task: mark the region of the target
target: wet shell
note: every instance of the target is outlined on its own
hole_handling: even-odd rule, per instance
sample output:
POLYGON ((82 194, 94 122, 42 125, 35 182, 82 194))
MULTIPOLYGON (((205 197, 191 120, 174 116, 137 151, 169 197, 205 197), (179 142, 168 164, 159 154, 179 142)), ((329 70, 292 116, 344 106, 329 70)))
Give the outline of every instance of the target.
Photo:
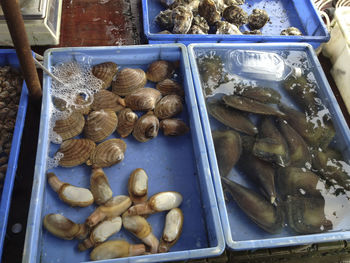
POLYGON ((261 9, 254 9, 251 15, 249 15, 248 20, 250 29, 254 30, 257 29, 261 29, 270 19, 266 11, 261 9))
POLYGON ((190 30, 192 23, 193 17, 193 13, 184 6, 179 6, 175 8, 174 8, 172 13, 172 17, 174 25, 172 32, 172 33, 177 34, 185 34, 190 30))
POLYGON ((95 144, 92 140, 86 139, 69 139, 71 140, 67 140, 62 143, 58 152, 63 154, 63 157, 60 159, 59 164, 64 167, 71 167, 79 165, 85 163, 89 158, 91 154, 95 148, 95 144))
POLYGON ((238 35, 242 35, 241 31, 238 28, 238 27, 232 24, 227 22, 228 21, 219 21, 215 23, 216 27, 216 34, 223 34, 238 35))
POLYGON ((120 139, 111 139, 106 141, 105 141, 97 146, 91 155, 90 161, 92 165, 93 168, 99 168, 108 167, 120 162, 124 159, 124 155, 126 148, 126 143, 120 139))
POLYGON ((158 103, 155 108, 154 113, 159 119, 165 119, 170 118, 180 113, 183 109, 182 100, 180 96, 176 95, 168 95, 164 97, 163 97, 158 103))
POLYGON ((297 36, 302 36, 302 32, 297 28, 295 27, 288 27, 288 28, 281 31, 281 35, 297 36))
POLYGON ((116 79, 112 84, 112 92, 116 94, 121 96, 125 96, 130 94, 139 89, 145 86, 147 80, 145 72, 141 69, 125 68, 123 69, 117 73, 116 79))
POLYGON ((132 173, 129 178, 128 185, 128 190, 130 198, 133 202, 135 204, 137 204, 142 203, 147 201, 148 187, 148 177, 146 173, 143 169, 139 168, 136 168, 132 173))
POLYGON ((160 11, 160 13, 156 16, 155 20, 157 24, 158 24, 161 29, 168 30, 172 31, 174 25, 172 15, 173 11, 170 9, 166 9, 168 10, 160 11))
POLYGON ((156 88, 157 89, 160 91, 163 96, 174 94, 184 97, 184 90, 182 86, 178 83, 177 82, 170 79, 166 79, 162 81, 157 83, 156 88))
POLYGON ((158 101, 161 99, 161 93, 157 89, 151 88, 143 88, 134 92, 126 97, 125 100, 126 106, 136 111, 146 111, 153 110, 158 101))
POLYGON ((248 14, 240 7, 236 5, 234 5, 227 7, 223 12, 223 17, 226 21, 235 25, 238 27, 239 27, 248 22, 248 14))
POLYGON ((102 110, 100 109, 115 111, 117 112, 121 110, 125 107, 125 101, 119 96, 107 90, 102 90, 100 91, 94 95, 94 100, 91 106, 92 110, 102 110))
POLYGON ((102 205, 112 198, 113 193, 111 188, 110 187, 109 182, 107 177, 101 168, 97 168, 99 169, 93 169, 92 172, 90 179, 90 187, 93 197, 94 195, 94 200, 96 204, 101 205, 102 205))
POLYGON ((103 81, 102 88, 105 89, 109 87, 111 85, 113 78, 116 74, 118 70, 117 64, 116 64, 112 62, 107 62, 103 63, 96 65, 92 68, 92 72, 95 77, 102 80, 103 81))
POLYGON ((174 73, 175 68, 174 63, 167 61, 163 60, 159 60, 150 64, 150 65, 147 71, 147 79, 153 82, 159 82, 168 78, 174 73))
POLYGON ((151 139, 152 139, 158 135, 159 125, 159 121, 157 117, 151 112, 150 112, 140 117, 142 118, 139 118, 135 125, 133 133, 134 138, 140 142, 146 142, 151 139))
POLYGON ((94 111, 89 114, 87 118, 84 130, 84 135, 85 133, 86 138, 90 139, 93 141, 97 142, 101 141, 105 139, 114 132, 116 128, 118 123, 118 119, 116 113, 112 111, 104 110, 100 110, 98 111, 94 111))
POLYGON ((177 119, 165 119, 160 122, 160 129, 162 129, 165 136, 180 136, 185 134, 189 131, 189 127, 181 120, 177 119))
POLYGON ((209 25, 214 25, 215 23, 216 22, 221 20, 220 13, 217 9, 215 2, 212 0, 202 0, 198 7, 198 12, 200 16, 205 18, 209 25))
POLYGON ((78 135, 82 132, 83 129, 85 124, 85 120, 83 114, 75 112, 68 117, 68 118, 60 120, 57 120, 53 129, 56 133, 60 135, 63 141, 74 137, 78 135))
POLYGON ((89 97, 88 99, 84 98, 84 96, 79 94, 79 95, 76 96, 75 101, 75 106, 72 106, 73 111, 78 112, 79 112, 86 115, 87 114, 89 113, 91 106, 91 100, 89 100, 93 97, 89 97))
POLYGON ((120 136, 124 138, 128 136, 133 130, 137 120, 138 120, 138 118, 137 114, 133 112, 130 108, 126 108, 118 112, 118 122, 117 131, 120 136))
POLYGON ((206 20, 202 17, 198 15, 194 17, 192 22, 192 26, 188 34, 195 34, 196 32, 196 31, 201 34, 208 34, 209 29, 210 29, 208 24, 206 20))

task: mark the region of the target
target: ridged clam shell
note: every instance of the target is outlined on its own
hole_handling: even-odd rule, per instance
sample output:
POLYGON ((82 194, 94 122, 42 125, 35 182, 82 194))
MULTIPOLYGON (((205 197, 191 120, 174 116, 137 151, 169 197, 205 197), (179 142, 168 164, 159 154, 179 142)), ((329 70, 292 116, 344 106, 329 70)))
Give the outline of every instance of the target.
POLYGON ((144 87, 147 81, 146 74, 142 69, 125 68, 123 69, 117 73, 116 79, 112 84, 112 92, 118 95, 122 96, 126 96, 143 87, 144 87))
POLYGON ((160 122, 160 129, 162 129, 165 136, 180 136, 185 134, 189 131, 189 127, 181 120, 177 119, 165 119, 160 122))
POLYGON ((152 63, 151 64, 148 69, 146 75, 147 73, 147 79, 153 82, 159 82, 168 78, 173 74, 175 68, 173 63, 168 61, 163 60, 159 60, 152 63))
POLYGON ((94 151, 91 155, 90 161, 94 169, 95 168, 99 168, 108 167, 120 162, 124 159, 124 155, 126 148, 126 144, 123 140, 119 139, 111 139, 106 141, 105 141, 97 146, 94 151))
POLYGON ((92 141, 97 142, 101 141, 105 139, 114 132, 116 128, 118 123, 118 119, 116 113, 113 111, 104 110, 101 110, 97 111, 93 111, 88 115, 85 126, 84 131, 85 137, 92 140, 92 141))
POLYGON ((125 106, 125 101, 119 96, 107 90, 100 90, 99 92, 94 95, 94 99, 92 104, 91 107, 93 110, 99 110, 103 109, 106 110, 117 111, 115 112, 122 110, 125 106))
POLYGON ((54 131, 61 136, 62 140, 66 140, 74 137, 80 134, 83 130, 85 123, 85 119, 82 113, 73 112, 68 118, 60 120, 57 120, 53 129, 53 131, 54 131))
POLYGON ((128 136, 133 130, 137 120, 138 120, 138 118, 137 114, 133 112, 130 108, 126 108, 118 112, 118 122, 117 131, 120 136, 124 138, 128 136))
POLYGON ((72 107, 73 111, 79 112, 86 115, 87 114, 88 114, 91 108, 91 104, 90 101, 86 101, 81 95, 77 95, 75 100, 75 104, 79 106, 74 106, 72 107))
POLYGON ((91 154, 95 148, 95 144, 92 140, 86 139, 69 139, 71 140, 67 140, 62 143, 58 152, 63 153, 63 157, 60 159, 59 164, 64 167, 71 167, 79 165, 84 163, 89 159, 91 154))
POLYGON ((136 111, 146 111, 153 110, 158 101, 161 99, 161 93, 157 89, 151 88, 143 88, 134 92, 126 97, 125 100, 126 106, 136 111))
POLYGON ((105 89, 109 87, 110 86, 114 76, 115 76, 118 70, 117 64, 116 64, 112 62, 106 62, 93 66, 92 71, 93 75, 97 78, 103 80, 102 89, 105 89))
POLYGON ((170 79, 166 79, 162 81, 157 83, 156 88, 157 89, 160 91, 163 96, 174 94, 184 97, 184 90, 182 86, 178 83, 170 79))
POLYGON ((146 142, 151 139, 152 139, 158 135, 159 125, 159 121, 157 117, 151 112, 148 113, 139 118, 135 125, 133 132, 133 134, 134 138, 140 142, 146 142))
POLYGON ((183 109, 182 100, 180 96, 176 95, 168 95, 164 97, 157 103, 157 104, 154 110, 154 114, 160 119, 165 119, 170 118, 181 112, 183 109))

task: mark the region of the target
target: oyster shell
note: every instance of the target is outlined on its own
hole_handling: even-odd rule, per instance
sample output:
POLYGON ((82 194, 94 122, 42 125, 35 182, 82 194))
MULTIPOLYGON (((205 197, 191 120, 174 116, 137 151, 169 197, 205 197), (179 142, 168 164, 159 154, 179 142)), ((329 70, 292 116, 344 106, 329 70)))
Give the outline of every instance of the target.
POLYGON ((123 138, 127 137, 133 130, 137 120, 138 120, 138 118, 137 114, 133 112, 130 108, 126 108, 118 112, 118 122, 117 131, 119 135, 123 138))
POLYGON ((245 2, 245 0, 224 0, 224 2, 227 6, 236 5, 243 5, 245 2))
POLYGON ((142 69, 124 68, 118 72, 116 76, 116 80, 112 83, 112 92, 120 96, 124 96, 128 95, 137 90, 144 87, 147 81, 146 74, 142 69))
POLYGON ((166 9, 168 10, 160 11, 160 12, 155 18, 156 23, 158 24, 161 29, 166 30, 172 31, 174 26, 174 24, 172 16, 173 11, 170 9, 166 9))
POLYGON ((154 110, 154 114, 160 119, 167 119, 172 117, 178 114, 183 111, 182 99, 180 96, 176 95, 172 94, 174 95, 167 95, 160 100, 157 104, 154 110))
POLYGON ((226 21, 218 21, 215 23, 216 29, 216 34, 223 34, 238 35, 242 35, 242 34, 238 28, 238 27, 226 21))
POLYGON ((185 134, 189 131, 189 127, 181 120, 177 119, 163 119, 165 120, 160 121, 160 129, 162 129, 165 136, 180 136, 185 134))
POLYGON ((281 31, 281 35, 296 36, 301 36, 303 35, 301 31, 298 28, 294 27, 288 27, 288 28, 281 31))
POLYGON ((240 7, 236 5, 232 5, 225 8, 225 10, 223 12, 223 17, 226 21, 235 25, 238 27, 239 27, 248 22, 248 14, 240 7))
POLYGON ((95 94, 94 95, 94 99, 91 108, 96 111, 96 110, 100 110, 102 109, 106 110, 117 111, 115 112, 122 110, 125 106, 125 101, 119 96, 107 90, 100 90, 100 91, 95 94))
POLYGON ((188 9, 184 6, 179 6, 173 9, 172 17, 174 25, 172 32, 172 33, 177 34, 186 34, 189 30, 192 24, 193 16, 193 12, 188 9))
POLYGON ((251 15, 249 15, 248 20, 250 29, 253 30, 257 29, 261 29, 270 19, 266 11, 261 9, 253 9, 253 11, 251 15))
POLYGON ((157 117, 152 113, 154 112, 147 112, 149 113, 145 114, 138 119, 136 123, 133 131, 133 135, 136 140, 140 142, 146 142, 151 139, 152 139, 158 135, 159 125, 159 121, 157 117))
POLYGON ((192 25, 188 33, 189 34, 208 34, 209 29, 210 29, 208 24, 206 20, 202 17, 198 15, 194 17, 192 21, 192 25))
POLYGON ((53 127, 53 131, 60 135, 63 141, 69 139, 70 139, 80 134, 83 130, 85 123, 85 119, 83 115, 83 114, 77 112, 73 112, 68 118, 60 120, 55 121, 55 126, 53 127))
POLYGON ((165 79, 165 80, 158 82, 156 86, 156 89, 160 91, 163 96, 174 94, 184 97, 184 90, 182 86, 178 83, 177 82, 170 79, 165 79))
POLYGON ((59 164, 64 167, 71 167, 79 165, 85 163, 89 159, 91 154, 95 148, 95 144, 92 140, 86 139, 72 139, 64 141, 61 145, 58 151, 58 152, 63 154, 63 157, 60 159, 59 164))
POLYGON ((193 12, 194 13, 198 12, 198 7, 200 3, 200 0, 173 0, 175 1, 171 4, 170 9, 174 9, 179 6, 183 6, 187 9, 193 12))
POLYGON ((163 60, 159 60, 150 64, 147 71, 147 79, 153 82, 159 82, 168 78, 173 74, 175 70, 175 66, 173 62, 171 62, 163 60))
POLYGON ((119 139, 110 139, 106 141, 105 141, 98 145, 92 153, 88 165, 91 163, 93 168, 99 168, 108 167, 120 162, 124 159, 124 154, 126 150, 126 144, 123 140, 119 139))
POLYGON ((259 30, 253 30, 247 31, 247 30, 242 33, 245 35, 262 35, 262 32, 259 30))
POLYGON ((201 17, 205 18, 209 25, 214 25, 215 23, 216 22, 221 20, 220 12, 217 9, 215 2, 212 0, 202 0, 198 7, 198 12, 201 17))
POLYGON ((116 128, 118 123, 118 119, 116 113, 113 111, 104 110, 101 110, 97 111, 93 111, 88 115, 85 126, 84 130, 84 134, 86 138, 90 139, 95 142, 99 142, 105 139, 114 132, 116 128))
POLYGON ((143 88, 134 92, 126 97, 125 100, 126 106, 136 111, 146 111, 153 110, 156 105, 161 98, 161 93, 157 89, 151 88, 143 88))
POLYGON ((97 78, 103 80, 102 89, 106 89, 111 86, 112 81, 118 70, 118 65, 113 62, 105 62, 100 64, 99 64, 92 67, 92 74, 97 78))
POLYGON ((219 13, 222 14, 222 13, 227 6, 224 1, 225 0, 213 0, 219 13))

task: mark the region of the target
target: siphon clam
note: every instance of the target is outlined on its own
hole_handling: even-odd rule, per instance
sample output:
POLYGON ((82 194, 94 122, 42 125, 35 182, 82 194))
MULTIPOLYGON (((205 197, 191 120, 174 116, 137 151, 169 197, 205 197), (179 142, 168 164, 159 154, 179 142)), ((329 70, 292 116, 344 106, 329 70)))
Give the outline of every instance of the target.
POLYGON ((86 139, 71 139, 63 142, 62 143, 59 148, 58 153, 64 154, 62 155, 64 156, 60 159, 59 164, 64 167, 71 167, 79 165, 84 163, 87 162, 90 157, 91 154, 94 150, 96 145, 95 144, 92 140, 86 139))
POLYGON ((126 68, 124 68, 118 72, 116 76, 116 80, 112 83, 112 92, 120 96, 125 96, 130 94, 139 89, 144 87, 147 81, 146 74, 142 69, 126 68))
POLYGON ((140 168, 136 168, 131 174, 128 181, 128 190, 129 196, 133 203, 134 204, 138 204, 146 202, 148 197, 148 177, 145 171, 146 170, 144 170, 140 168))
POLYGON ((137 114, 133 112, 130 108, 126 108, 117 113, 118 120, 118 124, 117 129, 118 134, 123 138, 127 137, 130 133, 131 134, 138 119, 138 118, 137 114))
POLYGON ((251 30, 260 29, 267 23, 270 19, 266 11, 262 9, 253 9, 252 14, 249 15, 248 20, 249 26, 251 30))
POLYGON ((106 89, 111 86, 112 81, 118 70, 118 65, 113 62, 105 62, 100 64, 99 64, 92 67, 92 74, 97 78, 103 80, 102 89, 106 89))
POLYGON ((171 247, 177 242, 181 234, 184 218, 183 214, 180 208, 172 208, 167 214, 165 220, 165 224, 162 236, 160 241, 159 248, 159 252, 162 253, 168 252, 171 247))
POLYGON ((109 182, 107 177, 101 168, 96 168, 98 169, 93 169, 92 172, 90 179, 90 188, 96 204, 101 205, 102 205, 112 198, 113 193, 111 188, 110 187, 109 182))
POLYGON ((101 109, 105 110, 109 110, 117 112, 121 110, 125 107, 125 101, 118 95, 114 94, 114 93, 107 90, 101 90, 95 94, 94 95, 94 99, 91 105, 91 108, 96 111, 101 109))
POLYGON ((170 118, 178 114, 183 111, 182 99, 180 96, 172 94, 173 95, 167 95, 160 100, 155 107, 154 112, 155 116, 156 116, 161 120, 170 118))
POLYGON ((163 130, 164 135, 167 136, 180 136, 186 134, 189 130, 189 128, 186 123, 181 120, 177 119, 165 119, 161 121, 160 122, 160 129, 163 130))
POLYGON ((154 112, 148 112, 139 118, 136 123, 134 127, 133 133, 132 133, 135 139, 140 142, 146 142, 154 138, 158 135, 159 125, 159 121, 157 117, 152 113, 154 112))
POLYGON ((126 96, 125 101, 127 107, 135 111, 148 111, 153 110, 158 102, 161 98, 161 94, 159 90, 152 88, 142 88, 130 94, 130 95, 126 96))
POLYGON ((95 142, 99 142, 102 141, 112 134, 115 131, 118 124, 118 119, 116 114, 114 111, 106 110, 101 109, 103 110, 94 111, 90 112, 86 120, 86 123, 84 129, 84 133, 85 137, 95 142))
POLYGON ((175 63, 173 62, 163 60, 159 60, 152 63, 151 63, 147 70, 147 79, 153 82, 159 82, 171 77, 175 70, 175 63))
POLYGON ((53 127, 53 131, 60 135, 63 141, 69 139, 70 139, 80 134, 83 130, 85 124, 85 120, 84 115, 78 112, 73 112, 69 117, 64 119, 58 120, 55 122, 55 126, 53 127))
POLYGON ((160 91, 163 96, 174 94, 184 97, 184 90, 182 86, 183 85, 181 85, 175 81, 170 79, 166 79, 162 81, 161 81, 156 84, 156 89, 160 91))

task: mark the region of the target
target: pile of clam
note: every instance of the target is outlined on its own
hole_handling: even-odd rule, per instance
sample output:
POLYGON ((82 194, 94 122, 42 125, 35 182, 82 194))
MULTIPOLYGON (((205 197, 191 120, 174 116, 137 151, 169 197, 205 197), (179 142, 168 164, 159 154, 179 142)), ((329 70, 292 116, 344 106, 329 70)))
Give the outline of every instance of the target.
MULTIPOLYGON (((328 112, 318 96, 318 89, 316 84, 308 80, 306 74, 300 76, 294 75, 289 76, 282 84, 282 88, 278 91, 271 88, 246 86, 242 84, 232 84, 232 93, 216 98, 207 98, 207 108, 210 115, 226 127, 225 129, 212 131, 212 135, 220 174, 225 192, 229 192, 240 208, 247 214, 250 219, 267 232, 279 233, 285 225, 295 232, 302 234, 323 232, 333 229, 333 224, 325 214, 330 208, 325 209, 325 200, 323 194, 332 194, 334 198, 340 195, 348 195, 350 188, 350 165, 343 159, 342 155, 334 146, 335 131, 329 113, 322 114, 328 112), (254 184, 261 193, 249 189, 227 178, 234 167, 245 177, 254 184), (285 94, 287 100, 292 99, 298 106, 298 110, 287 106, 282 103, 283 98, 281 94, 285 94)), ((213 91, 223 80, 228 85, 223 68, 219 69, 218 56, 198 60, 203 86, 213 91), (210 65, 210 61, 217 66, 210 65), (202 67, 202 60, 205 71, 202 67)))
POLYGON ((73 186, 71 184, 60 181, 56 175, 52 173, 47 174, 48 182, 53 190, 57 193, 59 198, 68 205, 78 207, 86 207, 96 203, 98 206, 90 216, 86 219, 84 223, 76 223, 61 214, 48 214, 44 217, 43 222, 44 227, 52 234, 59 238, 67 240, 77 239, 81 241, 78 247, 78 251, 84 251, 92 248, 90 255, 91 260, 98 260, 143 255, 151 253, 161 253, 168 252, 171 247, 175 244, 180 237, 182 229, 184 217, 180 207, 183 199, 181 194, 173 191, 161 192, 154 195, 148 198, 148 176, 144 170, 140 168, 135 169, 130 175, 128 183, 128 196, 124 195, 114 195, 109 183, 107 176, 101 168, 92 169, 90 180, 90 189, 73 186), (162 212, 167 212, 162 236, 159 239, 153 234, 151 225, 146 221, 149 215, 162 212), (121 231, 122 227, 139 239, 142 243, 136 244, 132 244, 120 238, 106 241, 112 236, 121 231))
MULTIPOLYGON (((266 11, 258 8, 254 9, 250 15, 242 9, 239 5, 244 4, 245 0, 160 0, 161 4, 167 8, 166 10, 162 11, 156 16, 155 21, 163 31, 159 32, 161 34, 209 34, 207 33, 238 35, 247 34, 252 35, 262 35, 260 29, 263 28, 270 19, 266 11), (248 24, 250 31, 240 31, 240 27, 245 24, 248 24)), ((301 31, 298 28, 290 27, 281 31, 281 35, 302 35, 301 31)))

